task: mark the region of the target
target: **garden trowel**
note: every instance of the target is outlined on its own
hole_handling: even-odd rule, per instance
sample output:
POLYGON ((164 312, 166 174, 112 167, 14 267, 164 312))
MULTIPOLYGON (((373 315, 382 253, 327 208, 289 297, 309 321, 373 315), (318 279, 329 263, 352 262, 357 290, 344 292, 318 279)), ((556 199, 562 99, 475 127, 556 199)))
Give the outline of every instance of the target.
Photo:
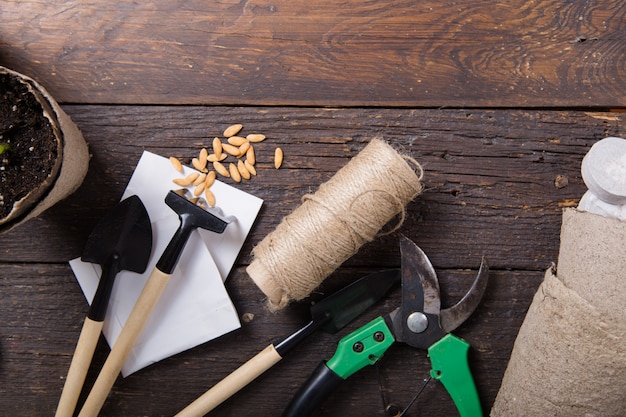
POLYGON ((56 417, 72 416, 75 408, 101 332, 115 278, 118 273, 123 270, 139 273, 145 272, 149 260, 152 247, 152 228, 146 208, 137 196, 132 196, 123 200, 106 215, 96 226, 89 237, 81 257, 82 261, 102 265, 102 273, 98 286, 80 334, 56 412, 56 417))
POLYGON ((80 412, 78 417, 94 417, 98 415, 133 346, 141 333, 157 303, 164 291, 171 277, 188 240, 192 232, 199 228, 220 234, 224 232, 228 224, 236 220, 233 216, 223 217, 217 209, 207 206, 203 199, 193 198, 187 189, 169 191, 165 198, 165 203, 178 215, 180 223, 178 228, 163 251, 137 299, 135 304, 109 354, 80 412))

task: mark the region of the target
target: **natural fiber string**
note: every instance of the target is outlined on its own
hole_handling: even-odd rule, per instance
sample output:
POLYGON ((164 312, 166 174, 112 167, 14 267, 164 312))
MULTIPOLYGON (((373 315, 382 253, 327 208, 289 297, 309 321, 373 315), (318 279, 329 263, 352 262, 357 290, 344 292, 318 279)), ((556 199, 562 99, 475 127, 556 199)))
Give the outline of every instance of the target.
POLYGON ((393 230, 397 229, 403 223, 405 206, 421 192, 423 172, 418 162, 409 157, 402 156, 383 140, 374 139, 355 157, 314 193, 303 197, 303 203, 289 215, 261 242, 253 250, 254 260, 246 271, 268 297, 270 309, 276 310, 284 307, 292 300, 298 300, 307 296, 340 265, 357 252, 362 245, 373 240, 384 225, 400 212, 400 221, 393 230))

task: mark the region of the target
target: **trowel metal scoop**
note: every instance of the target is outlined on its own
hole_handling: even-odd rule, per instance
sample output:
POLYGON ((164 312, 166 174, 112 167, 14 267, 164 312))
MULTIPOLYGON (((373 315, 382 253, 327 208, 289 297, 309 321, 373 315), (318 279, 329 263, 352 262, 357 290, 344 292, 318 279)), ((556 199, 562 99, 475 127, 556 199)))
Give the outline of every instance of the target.
POLYGON ((116 275, 123 270, 139 273, 143 273, 147 267, 152 247, 152 232, 150 220, 145 207, 138 196, 131 196, 122 201, 107 214, 95 227, 88 239, 81 258, 85 262, 89 262, 102 265, 102 273, 96 293, 92 301, 88 315, 85 319, 56 412, 56 417, 72 416, 96 347, 103 325, 110 296, 116 275))
POLYGON ((192 231, 199 228, 222 234, 232 219, 228 218, 223 218, 210 208, 205 209, 199 205, 204 200, 187 198, 188 190, 169 191, 164 202, 179 216, 180 224, 157 263, 155 267, 145 284, 108 357, 97 378, 80 412, 78 417, 96 416, 102 407, 123 366, 126 359, 166 287, 192 231))

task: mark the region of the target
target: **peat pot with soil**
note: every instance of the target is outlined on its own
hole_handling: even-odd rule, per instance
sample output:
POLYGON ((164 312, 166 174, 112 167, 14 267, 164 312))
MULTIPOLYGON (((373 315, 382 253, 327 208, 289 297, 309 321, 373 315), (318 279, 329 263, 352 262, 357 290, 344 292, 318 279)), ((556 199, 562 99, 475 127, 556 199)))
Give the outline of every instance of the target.
POLYGON ((89 157, 87 145, 80 131, 44 88, 32 79, 22 74, 0 66, 0 233, 13 228, 38 215, 72 193, 80 186, 87 172, 89 157))

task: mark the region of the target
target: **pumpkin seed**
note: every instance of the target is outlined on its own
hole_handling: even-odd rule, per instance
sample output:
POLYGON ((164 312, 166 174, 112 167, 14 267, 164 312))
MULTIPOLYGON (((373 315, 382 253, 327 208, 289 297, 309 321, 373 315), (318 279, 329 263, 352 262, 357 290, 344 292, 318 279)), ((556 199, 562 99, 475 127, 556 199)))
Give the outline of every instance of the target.
POLYGON ((225 177, 230 177, 229 171, 226 168, 221 162, 213 162, 213 165, 216 172, 225 177))
POLYGON ((208 155, 207 160, 209 162, 217 162, 222 161, 227 158, 228 154, 227 156, 225 153, 221 153, 219 159, 216 154, 212 154, 208 155))
POLYGON ((230 163, 229 165, 229 169, 230 175, 233 180, 238 183, 241 182, 241 175, 238 170, 234 163, 230 163))
POLYGON ((227 139, 228 143, 234 146, 240 146, 249 141, 245 138, 240 136, 232 136, 227 139))
POLYGON ((246 139, 251 142, 256 143, 263 141, 266 138, 265 135, 261 134, 250 134, 246 136, 246 139))
POLYGON ((246 168, 250 173, 251 174, 255 176, 257 175, 255 167, 246 159, 244 162, 244 165, 246 168))
POLYGON ((199 176, 193 183, 194 186, 197 186, 202 183, 205 182, 207 175, 207 174, 202 173, 204 174, 199 175, 199 176))
POLYGON ((211 171, 207 174, 205 184, 205 188, 210 188, 213 184, 215 182, 216 176, 215 172, 213 171, 211 171))
POLYGON ((212 147, 213 145, 213 151, 216 156, 217 160, 220 160, 220 158, 222 154, 222 144, 221 140, 217 137, 216 136, 213 140, 212 147))
POLYGON ((205 172, 207 171, 206 166, 206 158, 203 164, 198 158, 194 158, 193 157, 192 162, 193 167, 199 171, 205 172))
POLYGON ((247 151, 246 154, 246 159, 251 165, 255 165, 256 162, 255 151, 253 146, 250 146, 247 151))
POLYGON ((204 191, 206 187, 204 182, 203 182, 198 185, 197 185, 193 191, 193 195, 197 197, 198 196, 204 191))
POLYGON ((230 126, 222 133, 224 137, 228 138, 237 134, 243 128, 243 124, 234 124, 230 126))
POLYGON ((244 179, 248 180, 251 178, 251 174, 247 168, 242 160, 239 160, 237 164, 237 169, 241 175, 244 179))
POLYGON ((181 173, 184 173, 183 168, 181 163, 178 159, 174 157, 170 157, 169 159, 172 165, 175 169, 181 173))
POLYGON ((233 156, 238 157, 239 157, 240 153, 240 151, 238 147, 225 143, 222 146, 223 150, 227 153, 233 156))
POLYGON ((239 147, 239 157, 245 156, 247 151, 251 146, 250 142, 247 142, 245 143, 239 147))
POLYGON ((205 195, 205 199, 206 199, 209 206, 214 207, 216 203, 215 195, 214 195, 212 191, 207 188, 206 187, 204 191, 205 195))
POLYGON ((174 183, 180 186, 186 187, 190 185, 198 178, 200 174, 196 172, 194 172, 183 178, 178 178, 173 180, 174 183))
POLYGON ((279 147, 278 146, 275 150, 275 152, 274 165, 276 169, 279 169, 282 164, 284 155, 282 149, 279 147))

